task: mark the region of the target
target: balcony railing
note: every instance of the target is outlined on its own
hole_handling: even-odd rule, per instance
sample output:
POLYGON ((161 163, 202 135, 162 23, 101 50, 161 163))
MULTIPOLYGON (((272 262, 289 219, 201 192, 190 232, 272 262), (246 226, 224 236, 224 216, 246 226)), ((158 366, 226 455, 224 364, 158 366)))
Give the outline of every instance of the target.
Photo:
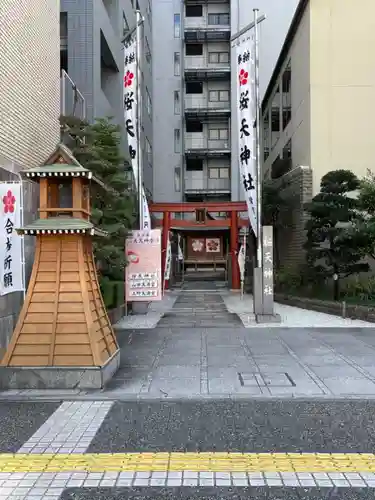
POLYGON ((230 191, 231 187, 231 182, 229 178, 210 178, 205 172, 201 171, 190 171, 186 172, 185 171, 184 184, 185 191, 195 192, 222 191, 230 191))
MULTIPOLYGON (((211 100, 207 97, 194 94, 185 95, 185 99, 184 103, 185 107, 185 111, 201 110, 205 110, 220 111, 225 110, 230 111, 230 101, 219 101, 211 100)), ((229 89, 228 92, 229 95, 229 89)))
POLYGON ((225 53, 211 53, 204 56, 185 56, 184 62, 185 70, 194 70, 196 69, 230 71, 229 54, 225 53))
POLYGON ((188 30, 198 29, 222 30, 230 30, 230 19, 229 14, 221 13, 223 14, 209 14, 208 16, 196 17, 185 17, 184 22, 184 27, 185 31, 188 30))
POLYGON ((62 70, 61 75, 61 81, 60 79, 61 86, 60 105, 61 115, 66 116, 74 116, 82 120, 86 119, 86 107, 85 100, 82 94, 76 86, 74 82, 64 70, 62 70))
MULTIPOLYGON (((216 151, 230 151, 230 139, 212 139, 206 136, 198 134, 192 134, 186 133, 185 138, 185 150, 216 151)), ((224 129, 220 132, 224 135, 224 129)), ((229 138, 229 131, 227 131, 228 136, 229 138)))

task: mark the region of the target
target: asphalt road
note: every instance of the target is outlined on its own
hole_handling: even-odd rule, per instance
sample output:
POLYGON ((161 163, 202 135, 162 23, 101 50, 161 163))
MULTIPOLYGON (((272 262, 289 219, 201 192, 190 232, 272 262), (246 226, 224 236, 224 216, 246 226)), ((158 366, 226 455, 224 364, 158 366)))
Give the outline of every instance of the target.
POLYGON ((308 490, 289 488, 190 488, 186 487, 178 488, 129 488, 96 489, 94 488, 86 489, 75 489, 65 490, 60 500, 177 500, 345 500, 374 500, 374 490, 358 489, 325 490, 311 489, 308 490))
POLYGON ((15 453, 38 429, 52 414, 58 407, 61 403, 22 403, 4 402, 0 404, 0 453, 15 453))
POLYGON ((375 449, 375 401, 309 401, 301 402, 286 400, 236 402, 225 400, 218 400, 211 402, 205 401, 195 402, 117 402, 113 406, 87 451, 97 453, 185 451, 278 452, 332 452, 341 453, 352 452, 373 453, 375 449))

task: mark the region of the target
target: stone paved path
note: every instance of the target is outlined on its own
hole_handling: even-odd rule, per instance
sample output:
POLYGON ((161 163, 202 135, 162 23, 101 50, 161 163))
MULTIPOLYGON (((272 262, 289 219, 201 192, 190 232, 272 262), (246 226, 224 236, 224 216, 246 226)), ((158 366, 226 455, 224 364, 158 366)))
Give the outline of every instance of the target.
POLYGON ((164 327, 181 327, 185 328, 192 327, 194 328, 199 327, 211 328, 220 327, 237 327, 242 326, 241 320, 237 314, 228 312, 227 308, 219 292, 215 290, 211 291, 201 291, 190 289, 181 291, 170 311, 165 313, 157 325, 159 328, 164 327))
POLYGON ((122 352, 122 365, 117 375, 102 396, 123 398, 176 398, 183 397, 222 398, 276 397, 291 398, 338 398, 375 397, 375 336, 372 329, 339 329, 280 328, 246 329, 240 326, 208 328, 186 328, 176 325, 130 333, 122 352))

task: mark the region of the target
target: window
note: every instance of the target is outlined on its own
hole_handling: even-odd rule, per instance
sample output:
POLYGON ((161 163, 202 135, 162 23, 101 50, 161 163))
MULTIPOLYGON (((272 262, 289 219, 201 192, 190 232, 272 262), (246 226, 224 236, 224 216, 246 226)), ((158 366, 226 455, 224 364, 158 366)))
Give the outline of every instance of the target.
POLYGON ((180 14, 174 14, 174 37, 176 38, 180 38, 181 34, 181 29, 180 14))
POLYGON ((176 192, 180 192, 181 190, 181 168, 179 167, 175 167, 174 170, 174 187, 176 192))
POLYGON ((272 164, 271 169, 271 178, 274 179, 280 178, 292 169, 292 143, 290 139, 283 149, 281 154, 276 158, 272 164))
POLYGON ((72 208, 73 206, 73 193, 72 186, 71 182, 64 181, 58 185, 59 195, 58 193, 59 204, 59 208, 65 209, 68 208, 72 208))
POLYGON ((208 14, 208 25, 229 25, 230 23, 230 19, 229 14, 225 13, 222 13, 218 14, 208 14))
POLYGON ((270 151, 270 140, 269 123, 270 125, 269 116, 269 110, 267 110, 264 115, 263 118, 263 145, 264 157, 264 161, 266 161, 269 155, 270 151))
POLYGON ((192 121, 188 120, 190 121, 186 121, 186 132, 189 133, 202 133, 203 131, 203 123, 200 121, 192 121))
POLYGON ((210 52, 208 55, 209 64, 210 63, 216 64, 225 63, 229 63, 229 52, 210 52))
POLYGON ((228 140, 229 132, 229 130, 224 128, 225 129, 209 129, 209 139, 212 140, 228 140))
POLYGON ((62 49, 64 50, 60 50, 60 70, 64 70, 67 74, 68 72, 68 50, 66 49, 62 49))
POLYGON ((175 129, 174 132, 174 149, 175 153, 180 153, 181 146, 180 141, 180 129, 175 129))
POLYGON ((203 82, 187 81, 186 84, 186 94, 202 94, 203 92, 203 82))
POLYGON ((186 163, 186 171, 203 171, 203 159, 187 158, 186 163))
POLYGON ((199 56, 203 55, 203 44, 195 43, 188 43, 190 44, 186 44, 186 48, 185 50, 186 56, 199 56))
POLYGON ((178 91, 174 91, 174 112, 175 114, 179 114, 181 113, 180 98, 180 91, 176 90, 178 91))
POLYGON ((203 15, 203 10, 202 5, 186 5, 185 8, 185 13, 186 17, 202 17, 203 15))
POLYGON ((271 148, 274 148, 279 139, 280 135, 280 87, 278 86, 272 101, 271 116, 271 148))
POLYGON ((149 116, 151 117, 152 115, 152 103, 150 95, 148 90, 146 86, 146 108, 149 116))
POLYGON ((212 179, 228 179, 229 177, 229 169, 228 167, 222 168, 218 168, 214 167, 216 168, 209 168, 208 172, 209 174, 209 178, 212 179))
POLYGON ((68 21, 67 12, 60 12, 60 39, 66 39, 64 40, 66 43, 67 34, 68 36, 67 29, 67 25, 68 21))
POLYGON ((289 123, 291 119, 291 62, 290 59, 285 70, 282 77, 282 114, 283 120, 282 126, 284 130, 289 123))
POLYGON ((180 69, 181 71, 180 64, 180 54, 179 52, 175 52, 174 55, 174 76, 180 76, 180 69))
POLYGON ((214 102, 229 102, 229 90, 213 90, 209 91, 209 101, 214 102))

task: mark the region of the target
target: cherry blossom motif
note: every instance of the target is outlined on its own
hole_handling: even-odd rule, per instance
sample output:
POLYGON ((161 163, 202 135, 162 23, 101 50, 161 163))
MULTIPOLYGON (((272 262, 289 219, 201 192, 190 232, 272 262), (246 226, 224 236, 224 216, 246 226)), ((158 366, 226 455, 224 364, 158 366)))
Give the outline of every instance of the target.
POLYGON ((239 82, 241 86, 244 85, 246 85, 248 82, 248 72, 243 69, 241 69, 239 75, 239 82))
POLYGON ((139 257, 134 251, 130 250, 127 253, 128 259, 131 263, 135 264, 139 263, 139 257))
POLYGON ((220 250, 220 240, 218 239, 211 239, 206 241, 206 248, 207 252, 219 252, 220 250))
POLYGON ((3 197, 4 213, 13 213, 15 208, 14 206, 16 201, 16 199, 12 193, 13 192, 9 190, 6 195, 6 196, 3 197))
POLYGON ((201 252, 203 248, 204 245, 202 241, 200 240, 193 240, 192 244, 192 248, 194 252, 201 252))
POLYGON ((134 73, 133 73, 128 70, 125 75, 124 78, 124 84, 125 88, 128 87, 130 87, 132 85, 134 77, 134 73))

